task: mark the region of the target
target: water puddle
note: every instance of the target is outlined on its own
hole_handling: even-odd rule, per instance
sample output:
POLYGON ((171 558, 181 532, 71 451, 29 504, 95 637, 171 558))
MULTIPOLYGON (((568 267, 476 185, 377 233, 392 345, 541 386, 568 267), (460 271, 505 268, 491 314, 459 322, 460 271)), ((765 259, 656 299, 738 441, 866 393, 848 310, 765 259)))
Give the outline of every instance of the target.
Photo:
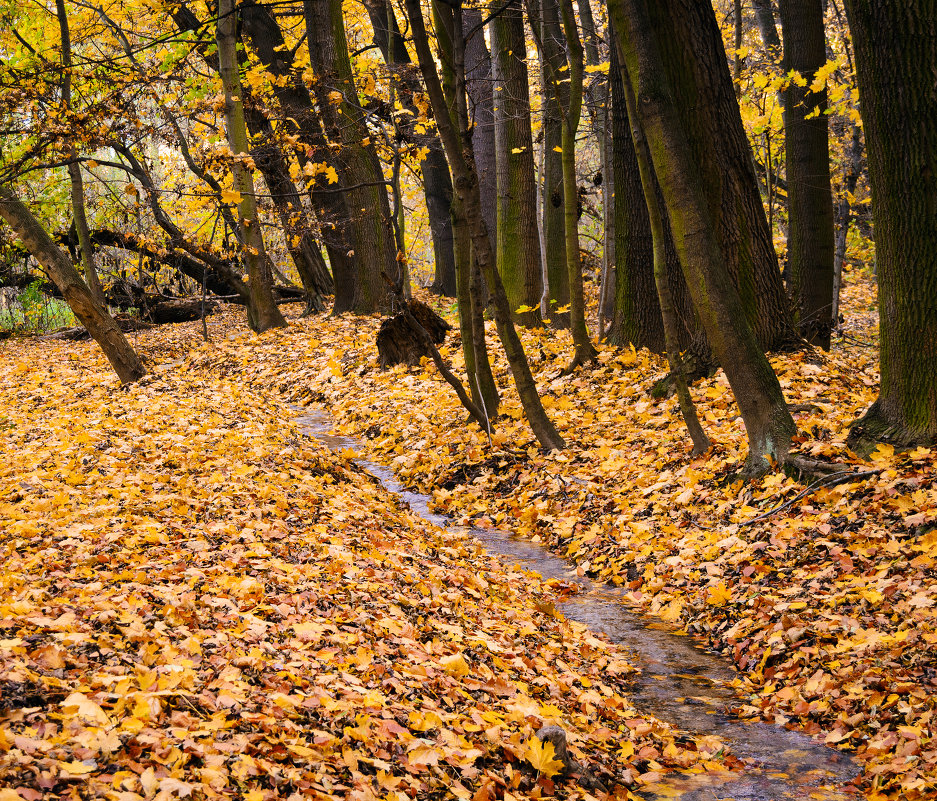
MULTIPOLYGON (((702 650, 689 638, 666 630, 660 623, 624 607, 620 590, 577 577, 570 564, 537 544, 493 529, 466 529, 490 552, 549 579, 574 580, 583 590, 557 607, 569 618, 585 624, 627 648, 640 672, 634 679, 631 696, 636 707, 692 735, 717 735, 747 767, 742 773, 670 775, 660 783, 643 788, 636 794, 650 801, 675 798, 684 801, 780 801, 784 799, 843 801, 856 797, 841 787, 860 773, 857 764, 845 755, 802 734, 759 722, 745 723, 723 711, 740 700, 729 686, 735 672, 722 657, 702 650)), ((295 419, 301 430, 336 451, 355 454, 353 461, 409 506, 412 511, 434 525, 452 530, 464 530, 429 509, 430 497, 404 489, 391 470, 357 455, 363 448, 357 440, 332 433, 333 423, 326 411, 298 409, 303 414, 295 419)))

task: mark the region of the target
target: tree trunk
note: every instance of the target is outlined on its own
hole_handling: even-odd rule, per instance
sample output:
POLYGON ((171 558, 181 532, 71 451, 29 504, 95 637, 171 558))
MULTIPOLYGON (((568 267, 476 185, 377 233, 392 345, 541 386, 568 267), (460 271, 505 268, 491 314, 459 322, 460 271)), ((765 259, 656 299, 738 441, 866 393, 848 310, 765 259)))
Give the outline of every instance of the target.
POLYGON ((862 166, 862 158, 864 150, 861 127, 852 123, 851 143, 847 160, 844 166, 844 178, 841 198, 835 210, 835 235, 833 281, 833 301, 832 315, 834 327, 839 324, 839 315, 840 295, 843 284, 842 277, 846 251, 848 233, 852 216, 852 210, 850 198, 854 196, 862 166))
MULTIPOLYGON (((83 184, 77 149, 73 145, 69 150, 70 161, 67 168, 70 180, 70 198, 81 255, 82 266, 86 283, 96 302, 106 309, 106 302, 102 285, 94 265, 93 246, 91 242, 85 207, 83 184)), ((60 31, 63 70, 61 83, 62 101, 66 114, 71 113, 72 58, 69 25, 64 0, 56 0, 56 10, 60 31)))
MULTIPOLYGON (((569 81, 568 103, 563 110, 563 124, 561 136, 566 259, 570 300, 570 326, 575 352, 569 371, 580 365, 595 359, 597 352, 591 341, 585 321, 585 307, 578 225, 578 189, 576 177, 576 137, 581 117, 583 93, 583 49, 580 39, 571 0, 560 0, 563 27, 567 40, 569 81)), ((553 74, 553 87, 559 86, 559 75, 553 74)))
POLYGON ((505 8, 492 9, 498 12, 489 25, 492 56, 495 146, 497 181, 497 263, 516 323, 534 327, 541 323, 539 306, 542 293, 542 270, 536 214, 536 189, 524 25, 521 0, 514 0, 505 8), (516 312, 522 306, 528 307, 530 311, 516 312))
POLYGON ((341 0, 304 0, 303 4, 311 66, 315 74, 316 95, 329 139, 342 145, 338 157, 346 179, 345 190, 357 247, 356 254, 357 267, 354 310, 359 313, 371 313, 380 308, 385 299, 385 284, 381 277, 382 271, 392 278, 397 275, 398 265, 387 189, 382 169, 359 106, 351 71, 341 0))
POLYGON ((475 34, 466 40, 464 46, 465 68, 465 79, 472 144, 479 183, 481 210, 490 237, 492 250, 496 252, 497 212, 497 178, 491 59, 481 27, 482 19, 479 8, 462 7, 462 26, 465 31, 476 30, 475 34))
POLYGON ((788 252, 795 323, 804 339, 829 351, 832 328, 834 236, 833 225, 833 206, 830 173, 827 106, 827 92, 825 86, 818 92, 810 91, 815 74, 826 62, 826 46, 822 0, 780 0, 779 8, 784 40, 784 73, 796 71, 807 83, 791 79, 785 92, 784 114, 789 227, 788 252))
POLYGON ((658 199, 658 185, 654 175, 646 138, 637 122, 636 104, 630 81, 623 81, 623 87, 628 115, 632 125, 632 138, 646 200, 653 240, 654 256, 654 278, 659 300, 669 366, 673 376, 681 412, 693 443, 692 455, 697 456, 708 450, 711 444, 701 425, 690 393, 679 342, 679 334, 676 312, 670 287, 666 254, 667 232, 665 228, 663 208, 658 199))
POLYGON ((144 375, 145 369, 140 359, 105 308, 98 304, 67 255, 58 248, 38 221, 7 185, 0 184, 0 216, 15 232, 30 252, 46 270, 58 288, 69 307, 99 345, 122 383, 136 382, 144 375))
POLYGON ((879 301, 881 389, 878 399, 851 430, 850 442, 857 451, 868 452, 878 440, 902 447, 937 444, 937 106, 934 102, 934 76, 937 72, 937 7, 931 0, 847 0, 846 6, 855 48, 855 59, 872 194, 879 301))
POLYGON ((660 32, 659 43, 666 77, 681 114, 685 117, 688 142, 705 183, 710 213, 715 222, 724 259, 743 302, 743 310, 762 350, 783 350, 800 345, 793 323, 755 173, 752 151, 743 126, 722 39, 711 3, 706 0, 661 0, 647 7, 653 27, 660 32))
MULTIPOLYGON (((428 150, 420 165, 428 218, 434 247, 435 273, 430 291, 454 298, 457 293, 456 268, 451 214, 452 186, 444 151, 437 135, 424 135, 419 137, 428 150)), ((412 63, 391 4, 382 0, 366 0, 365 4, 374 29, 374 40, 383 54, 386 63, 393 71, 401 102, 413 113, 402 118, 402 125, 416 119, 418 115, 412 100, 414 94, 423 91, 420 82, 407 71, 399 69, 412 63)))
POLYGON ((234 190, 240 194, 238 206, 238 221, 249 278, 250 298, 248 309, 248 322, 253 331, 260 333, 274 327, 286 327, 286 321, 275 302, 272 293, 272 278, 266 256, 251 172, 242 159, 249 156, 249 145, 243 107, 242 95, 236 49, 237 43, 237 21, 234 0, 219 0, 216 36, 218 51, 219 69, 225 93, 225 117, 228 141, 233 158, 232 167, 234 190))
MULTIPOLYGON (((299 160, 312 174, 306 171, 309 195, 316 213, 331 268, 335 295, 333 314, 339 314, 353 309, 357 274, 356 243, 350 221, 351 217, 345 195, 341 190, 344 177, 323 133, 317 111, 294 63, 290 49, 286 44, 277 22, 267 8, 248 1, 242 6, 242 32, 267 70, 275 77, 272 88, 280 109, 284 132, 296 135, 306 152, 299 160), (330 169, 338 179, 334 186, 329 180, 330 169), (317 176, 312 164, 321 165, 324 169, 317 176)), ((179 16, 182 7, 173 13, 180 27, 179 16)))
MULTIPOLYGON (((453 125, 426 34, 419 0, 405 0, 419 63, 453 175, 453 186, 464 206, 477 262, 488 284, 496 324, 526 417, 541 446, 546 449, 563 449, 565 443, 547 416, 542 404, 521 342, 514 327, 506 294, 496 267, 489 233, 482 212, 478 180, 465 122, 458 132, 453 125)), ((461 105, 465 82, 464 64, 456 63, 457 102, 461 105)), ((461 18, 457 13, 454 17, 454 39, 462 43, 461 18)))
MULTIPOLYGON (((748 472, 765 472, 773 462, 785 460, 796 429, 777 379, 754 334, 741 296, 733 283, 719 239, 718 222, 720 210, 712 203, 704 170, 708 168, 696 159, 688 128, 694 121, 686 118, 671 89, 665 57, 650 11, 648 0, 610 0, 609 10, 622 51, 622 60, 638 103, 639 123, 649 141, 653 164, 668 212, 677 249, 690 291, 715 355, 725 371, 743 417, 749 441, 748 472)), ((729 73, 724 58, 721 67, 729 73)))
POLYGON ((568 104, 568 83, 560 83, 559 96, 549 88, 552 82, 551 76, 560 73, 566 61, 565 50, 566 46, 560 22, 559 0, 539 0, 539 19, 530 19, 531 28, 538 25, 541 63, 543 160, 542 181, 542 227, 544 247, 546 284, 544 288, 544 299, 541 305, 542 314, 550 319, 555 327, 569 327, 569 314, 555 311, 570 304, 569 277, 566 260, 565 219, 562 156, 562 108, 568 104))

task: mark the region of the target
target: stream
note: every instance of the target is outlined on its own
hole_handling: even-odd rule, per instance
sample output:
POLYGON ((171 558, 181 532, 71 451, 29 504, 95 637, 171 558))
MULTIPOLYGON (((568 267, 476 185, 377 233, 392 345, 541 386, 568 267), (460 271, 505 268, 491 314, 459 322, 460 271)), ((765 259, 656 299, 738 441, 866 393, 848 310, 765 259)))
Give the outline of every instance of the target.
MULTIPOLYGON (((404 488, 390 469, 359 456, 353 461, 425 520, 441 528, 466 532, 481 542, 487 551, 548 579, 574 580, 583 589, 556 607, 567 617, 582 623, 626 648, 638 672, 629 693, 635 706, 691 735, 717 735, 746 766, 742 773, 673 774, 635 793, 646 800, 677 799, 684 801, 780 801, 784 799, 843 801, 857 797, 841 787, 860 773, 859 767, 848 755, 817 742, 806 735, 763 722, 746 723, 723 711, 740 700, 729 684, 736 673, 723 657, 700 649, 691 638, 668 631, 662 623, 625 607, 622 590, 578 577, 572 565, 536 543, 493 529, 462 529, 429 509, 431 498, 404 488)), ((333 433, 333 420, 324 410, 300 409, 295 421, 303 433, 312 436, 334 451, 360 454, 363 448, 357 440, 333 433)))

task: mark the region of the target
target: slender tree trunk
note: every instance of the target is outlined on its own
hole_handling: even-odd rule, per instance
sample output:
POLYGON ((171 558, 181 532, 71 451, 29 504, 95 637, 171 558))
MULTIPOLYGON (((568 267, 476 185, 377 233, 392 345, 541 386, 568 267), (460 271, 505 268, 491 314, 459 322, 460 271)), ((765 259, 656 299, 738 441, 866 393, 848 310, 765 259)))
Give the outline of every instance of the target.
POLYGON ((734 67, 733 74, 736 96, 738 100, 741 96, 741 78, 744 60, 740 52, 743 44, 743 25, 742 0, 734 0, 734 42, 735 50, 733 63, 734 67))
POLYGON ((338 157, 347 181, 345 188, 357 247, 356 256, 357 269, 354 308, 359 314, 377 311, 384 301, 385 286, 380 273, 393 277, 397 271, 396 250, 387 190, 382 169, 359 107, 351 70, 341 0, 304 0, 303 4, 311 64, 316 77, 315 84, 320 113, 325 121, 329 139, 342 145, 338 157))
POLYGON ((69 307, 99 345, 122 383, 138 381, 146 373, 142 362, 107 310, 95 300, 87 286, 67 255, 58 248, 39 222, 8 186, 0 184, 0 217, 11 227, 27 249, 40 263, 55 283, 69 307))
MULTIPOLYGON (((70 198, 79 244, 84 275, 89 290, 99 305, 106 308, 106 302, 103 289, 94 264, 93 250, 86 213, 83 184, 77 149, 73 146, 69 151, 70 161, 67 168, 70 180, 70 198)), ((61 83, 62 101, 66 113, 71 113, 72 58, 69 25, 64 0, 56 0, 56 9, 60 32, 62 55, 62 79, 61 83)))
MULTIPOLYGON (((576 177, 576 137, 581 116, 583 93, 583 68, 584 56, 571 0, 561 0, 562 25, 567 38, 569 81, 568 104, 563 111, 562 144, 562 156, 566 258, 570 299, 570 325, 575 351, 569 370, 595 359, 597 352, 591 341, 585 320, 585 307, 578 225, 578 189, 576 177)), ((553 75, 554 86, 558 85, 558 75, 553 75)))
POLYGON ((786 458, 795 427, 777 379, 754 334, 744 308, 745 302, 734 285, 718 238, 717 215, 708 192, 702 166, 695 158, 686 127, 689 121, 684 118, 671 90, 657 32, 649 12, 648 0, 610 0, 609 10, 622 51, 622 60, 637 100, 640 118, 636 120, 648 138, 653 162, 671 223, 677 249, 690 291, 715 355, 725 371, 743 417, 749 441, 748 472, 757 473, 786 458))
MULTIPOLYGON (((477 404, 483 407, 490 420, 497 416, 500 400, 490 364, 484 320, 487 292, 475 259, 471 232, 460 196, 454 192, 452 199, 453 226, 456 238, 457 269, 460 286, 460 322, 470 337, 466 340, 463 336, 463 349, 468 380, 477 404)), ((434 4, 434 24, 441 65, 442 88, 450 126, 461 131, 469 130, 469 115, 465 83, 465 44, 456 21, 457 10, 445 4, 434 4)))
POLYGON ((818 92, 811 91, 815 74, 826 62, 826 46, 822 0, 780 0, 779 7, 784 39, 784 73, 797 72, 807 84, 791 79, 785 92, 784 112, 789 231, 788 252, 795 323, 806 341, 828 350, 832 331, 834 235, 833 226, 833 207, 829 161, 827 94, 825 86, 818 92))
POLYGON ((225 94, 225 116, 228 141, 233 158, 232 167, 234 188, 240 195, 238 206, 238 221, 249 278, 250 298, 248 306, 248 322, 253 331, 260 333, 274 327, 286 327, 286 321, 275 302, 272 293, 272 278, 266 256, 251 172, 243 160, 250 152, 244 113, 236 50, 237 42, 237 21, 234 0, 219 0, 216 37, 218 50, 219 67, 225 94))
POLYGON ((550 319, 555 327, 568 327, 570 322, 569 314, 555 311, 570 304, 569 275, 566 261, 565 220, 562 156, 562 108, 568 104, 568 83, 560 83, 559 95, 550 89, 553 75, 559 74, 566 61, 565 51, 566 45, 561 26, 558 0, 540 0, 538 5, 531 4, 531 11, 539 10, 539 19, 530 18, 531 27, 538 26, 541 64, 543 160, 542 181, 542 226, 544 242, 546 285, 544 289, 544 300, 541 305, 542 314, 550 319))
MULTIPOLYGON (((490 238, 482 212, 477 175, 466 128, 457 131, 453 125, 432 54, 430 50, 419 0, 405 0, 418 61, 453 175, 453 186, 464 206, 477 262, 488 284, 496 324, 526 417, 541 446, 546 449, 563 449, 565 443, 547 416, 542 404, 521 342, 514 327, 506 294, 495 264, 490 238)), ((461 105, 464 89, 464 65, 457 64, 456 76, 457 100, 461 105)), ((456 13, 453 39, 462 42, 461 16, 456 13)))
POLYGON ((505 8, 498 2, 492 13, 498 12, 489 24, 494 84, 494 111, 497 181, 497 263, 516 322, 527 327, 541 324, 539 305, 542 293, 542 271, 536 215, 536 184, 531 127, 530 98, 526 60, 526 45, 521 0, 514 0, 505 8), (529 307, 529 311, 517 313, 520 307, 529 307))
POLYGON ((843 284, 842 277, 846 251, 848 233, 851 222, 852 212, 850 198, 854 195, 860 174, 863 152, 862 129, 853 123, 850 148, 847 161, 844 169, 845 173, 841 198, 835 210, 835 231, 833 304, 832 315, 834 327, 839 324, 840 295, 843 284))
POLYGON ((878 399, 850 431, 850 442, 857 451, 866 453, 879 441, 902 447, 937 444, 937 105, 934 101, 934 78, 937 70, 937 5, 930 0, 847 0, 846 7, 855 49, 855 59, 872 194, 879 301, 881 389, 878 399))

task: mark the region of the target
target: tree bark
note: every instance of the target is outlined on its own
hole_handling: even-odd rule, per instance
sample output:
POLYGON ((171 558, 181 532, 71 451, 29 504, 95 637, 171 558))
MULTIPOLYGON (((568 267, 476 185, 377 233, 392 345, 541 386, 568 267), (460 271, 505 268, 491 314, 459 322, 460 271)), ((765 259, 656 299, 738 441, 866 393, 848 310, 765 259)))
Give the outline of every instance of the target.
POLYGON ((341 0, 304 0, 303 4, 311 66, 315 74, 315 88, 320 111, 330 140, 341 145, 338 158, 346 178, 345 190, 357 247, 356 256, 357 267, 354 306, 356 313, 371 313, 380 308, 385 299, 385 284, 381 276, 382 272, 392 278, 397 275, 398 265, 388 195, 382 169, 359 107, 351 70, 341 0))
POLYGON ((250 298, 248 309, 248 321, 252 330, 261 333, 271 328, 286 326, 286 321, 275 302, 272 293, 272 277, 266 256, 251 172, 243 159, 249 156, 249 145, 243 107, 242 94, 236 50, 237 36, 236 0, 219 0, 216 36, 218 50, 219 68, 225 94, 225 116, 228 142, 233 157, 232 168, 234 189, 239 193, 238 218, 245 260, 248 267, 250 298))
MULTIPOLYGON (((718 227, 719 211, 710 197, 703 165, 695 157, 688 128, 694 121, 686 119, 672 91, 659 35, 650 12, 648 0, 610 0, 609 7, 625 68, 637 101, 640 124, 650 146, 653 164, 663 195, 686 281, 716 357, 723 367, 743 417, 749 441, 748 473, 766 472, 774 461, 783 462, 789 451, 791 438, 796 429, 777 379, 754 334, 745 311, 745 301, 733 283, 719 239, 718 227)), ((722 68, 729 72, 724 58, 722 68)))
POLYGON ((901 447, 937 444, 937 105, 934 101, 934 76, 937 72, 937 6, 929 0, 847 0, 846 6, 855 48, 856 69, 871 183, 878 285, 881 385, 879 398, 851 430, 850 442, 858 452, 866 453, 879 441, 901 447))
POLYGON ((826 45, 822 0, 780 0, 779 8, 784 40, 783 71, 788 74, 795 70, 807 84, 801 85, 801 80, 790 80, 785 93, 784 113, 789 232, 788 251, 794 319, 802 338, 829 351, 833 320, 833 271, 834 249, 833 209, 830 169, 826 87, 815 92, 810 89, 816 73, 826 62, 826 45))
POLYGON ((42 265, 58 288, 69 307, 99 345, 122 383, 136 382, 144 375, 145 369, 139 357, 106 309, 97 302, 67 255, 58 248, 38 221, 7 185, 0 184, 0 216, 15 232, 30 252, 42 265))
POLYGON ((514 0, 506 8, 499 2, 492 12, 498 12, 489 24, 492 57, 495 146, 497 181, 497 213, 496 258, 515 321, 524 326, 536 326, 541 323, 539 306, 542 293, 542 269, 536 213, 536 185, 531 127, 530 98, 526 60, 526 45, 521 0, 514 0), (517 313, 521 306, 529 307, 529 311, 517 313))

